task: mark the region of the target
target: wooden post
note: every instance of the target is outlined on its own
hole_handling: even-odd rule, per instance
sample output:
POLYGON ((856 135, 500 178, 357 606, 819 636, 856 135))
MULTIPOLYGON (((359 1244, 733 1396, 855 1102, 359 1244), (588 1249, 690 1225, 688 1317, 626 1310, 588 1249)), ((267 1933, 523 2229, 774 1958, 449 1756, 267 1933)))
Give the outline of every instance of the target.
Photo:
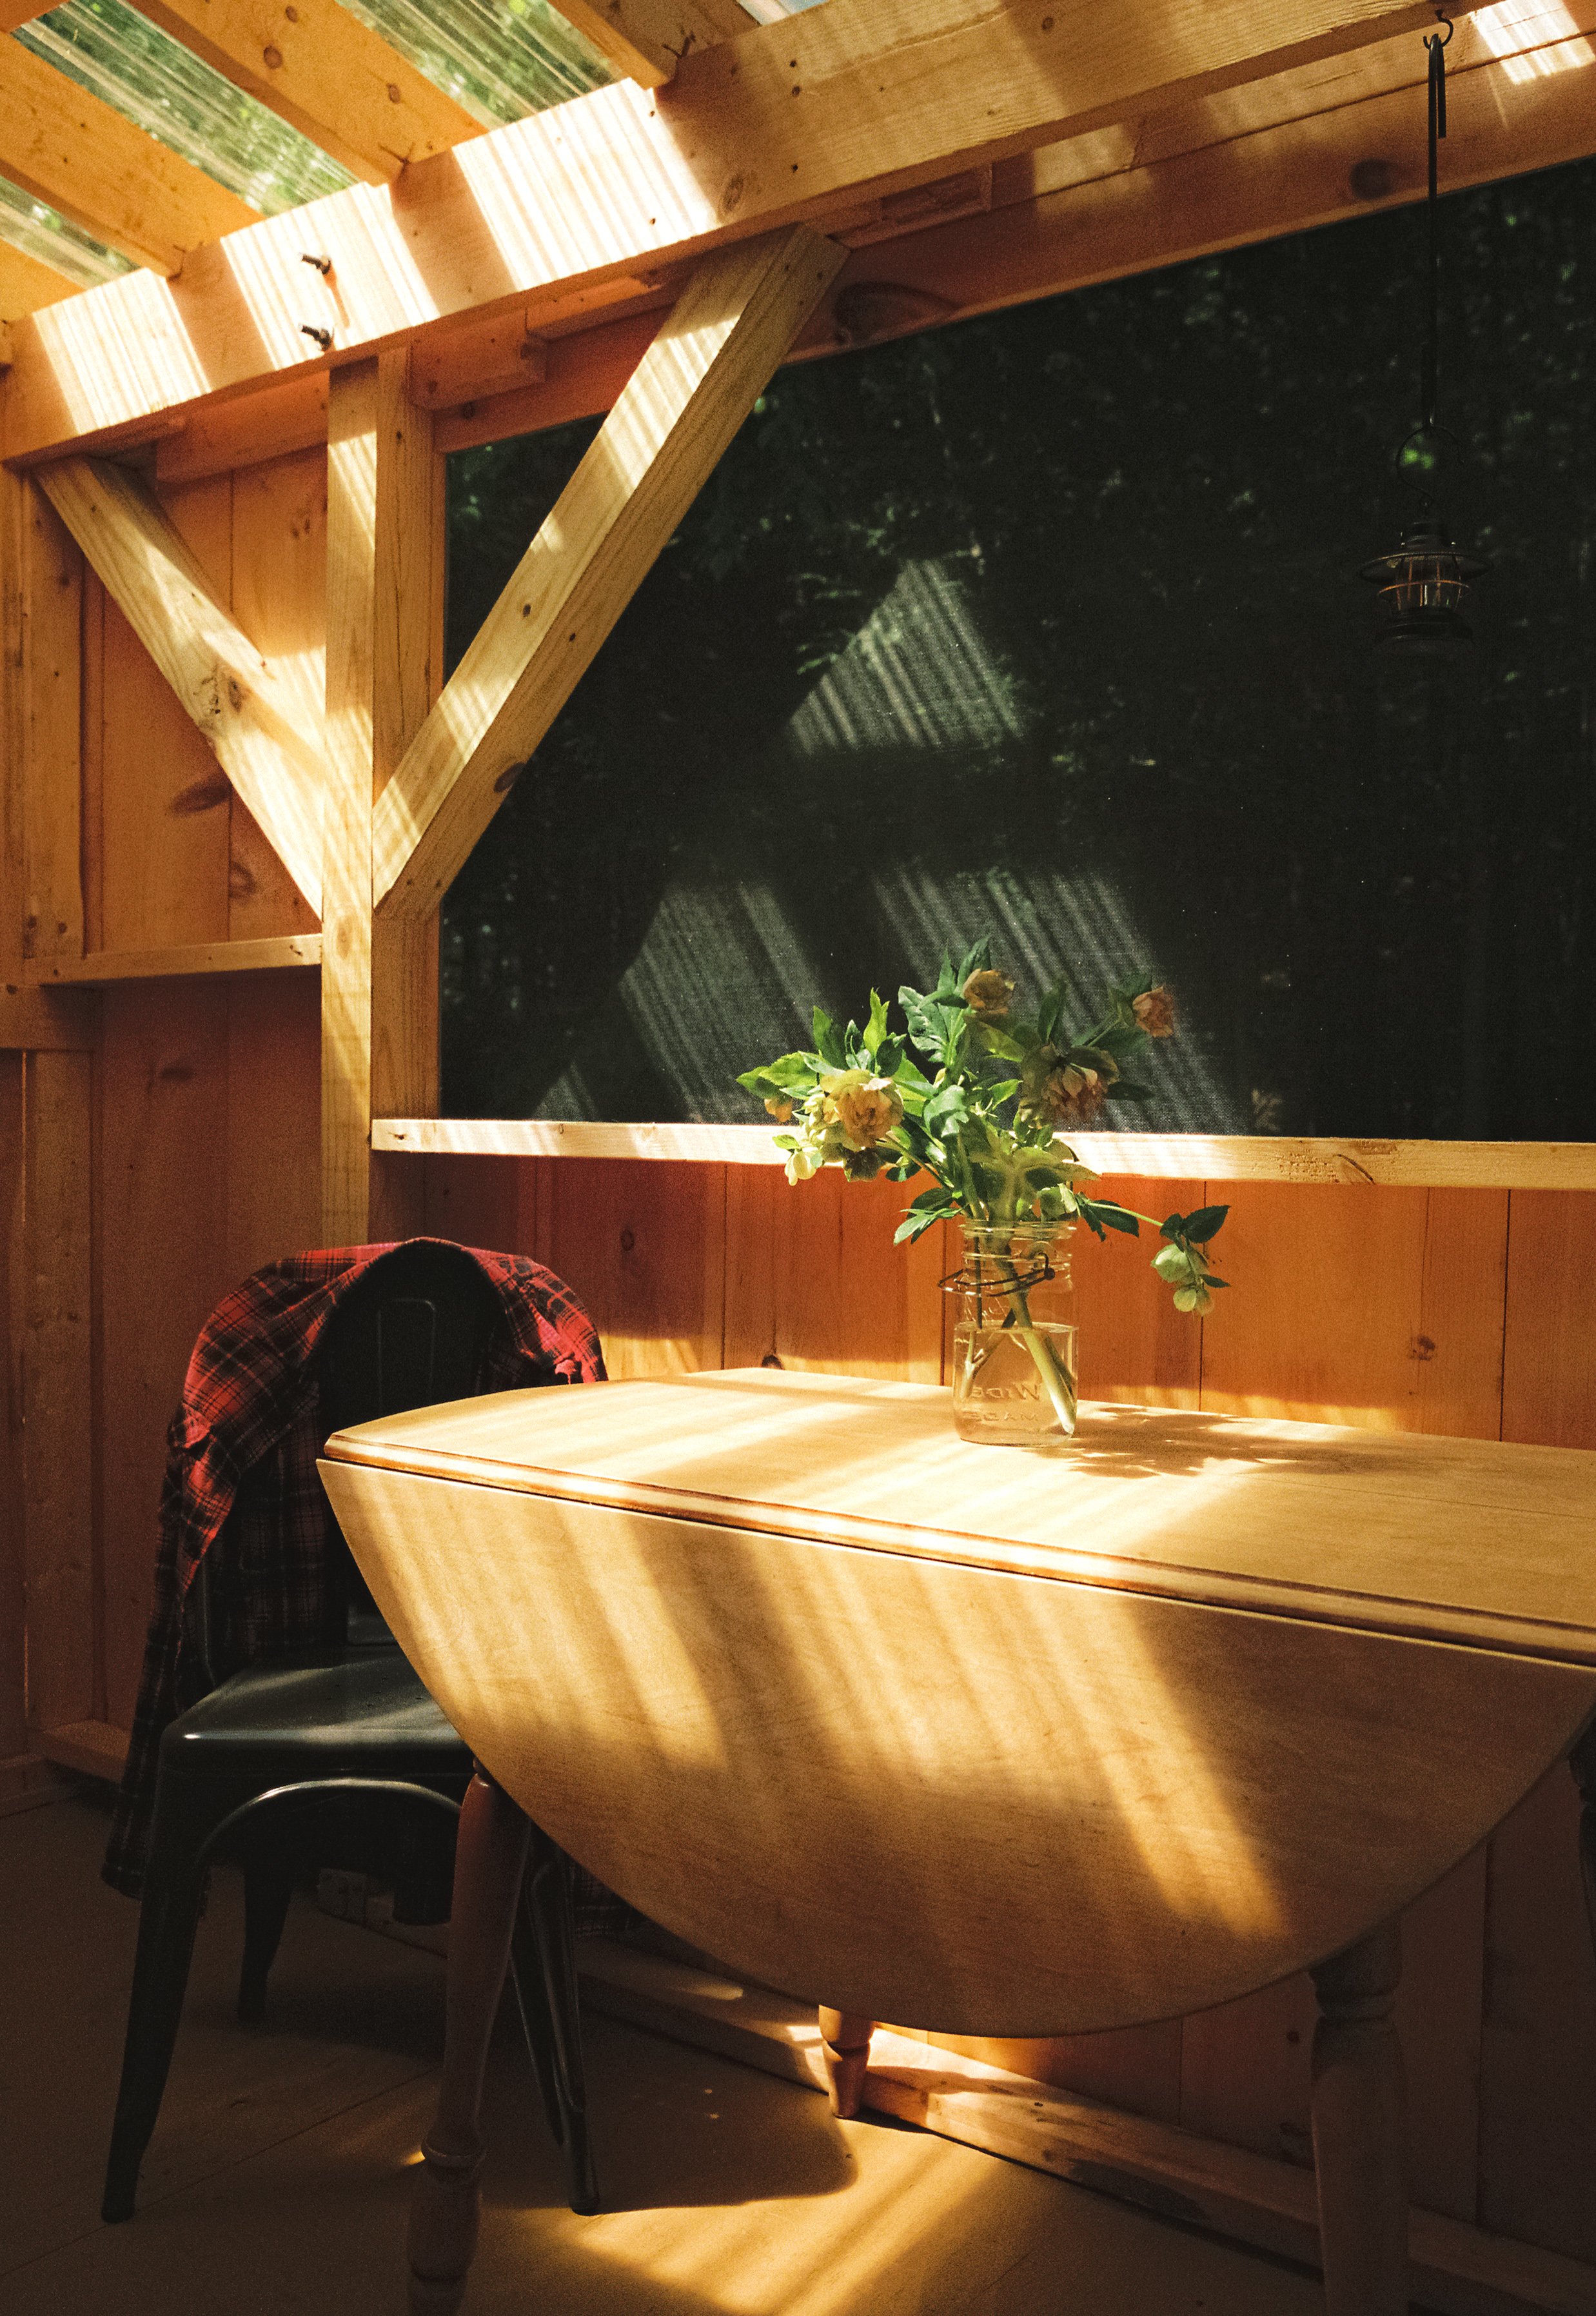
POLYGON ((1389 1924, 1312 1971, 1321 2014, 1313 2042, 1312 2116, 1327 2316, 1407 2316, 1408 2284, 1405 2097, 1401 2049, 1393 2015, 1401 1967, 1400 1921, 1389 1924))
POLYGON ((329 383, 326 786, 323 856, 323 1240, 330 1245, 408 1235, 421 1227, 421 1181, 418 1169, 370 1152, 372 1115, 435 1115, 437 1105, 437 912, 373 926, 372 823, 375 802, 425 716, 440 678, 442 468, 432 449, 431 417, 406 396, 407 354, 397 352, 334 372, 329 383))

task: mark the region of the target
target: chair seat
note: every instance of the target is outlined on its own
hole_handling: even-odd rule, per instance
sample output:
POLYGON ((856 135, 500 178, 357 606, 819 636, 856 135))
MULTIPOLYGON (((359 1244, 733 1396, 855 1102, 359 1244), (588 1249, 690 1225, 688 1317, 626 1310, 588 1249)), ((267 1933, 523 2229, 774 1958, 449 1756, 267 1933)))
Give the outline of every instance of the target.
POLYGON ((269 1760, 272 1777, 326 1775, 424 1778, 469 1774, 471 1755, 398 1648, 390 1646, 308 1653, 245 1667, 172 1723, 162 1740, 163 1768, 182 1777, 240 1768, 245 1759, 269 1760))

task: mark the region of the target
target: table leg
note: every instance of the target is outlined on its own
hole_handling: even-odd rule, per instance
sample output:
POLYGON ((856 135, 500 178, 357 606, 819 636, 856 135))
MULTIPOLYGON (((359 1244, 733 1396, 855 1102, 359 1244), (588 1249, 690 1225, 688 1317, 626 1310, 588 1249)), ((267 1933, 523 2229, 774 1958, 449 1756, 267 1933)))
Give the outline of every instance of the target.
POLYGON ((477 1768, 460 1812, 447 1966, 445 2051, 439 2104, 414 2187, 408 2233, 410 2316, 451 2316, 459 2306, 477 2241, 479 2205, 478 2179, 484 2151, 478 2119, 487 2052, 504 1985, 531 1834, 530 1822, 513 1800, 477 1768))
POLYGON ((1392 1922, 1312 1971, 1321 2012, 1314 2040, 1312 2115, 1325 2294, 1329 2316, 1406 2316, 1408 2305, 1405 2098, 1401 2048, 1392 2013, 1401 1967, 1400 1922, 1392 1922))
POLYGON ((852 2118, 860 2110, 875 2021, 822 2006, 817 2015, 832 2114, 852 2118))

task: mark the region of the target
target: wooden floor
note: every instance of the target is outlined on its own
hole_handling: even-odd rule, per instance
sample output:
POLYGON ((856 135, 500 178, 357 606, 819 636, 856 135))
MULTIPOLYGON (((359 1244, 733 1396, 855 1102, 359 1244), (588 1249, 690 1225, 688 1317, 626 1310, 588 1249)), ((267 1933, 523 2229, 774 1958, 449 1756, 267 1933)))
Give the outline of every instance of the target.
MULTIPOLYGON (((105 1819, 90 1799, 72 1797, 0 1820, 0 2303, 14 2316, 282 2316, 292 2311, 401 2316, 405 2175, 431 2109, 441 2022, 441 1969, 436 1959, 296 1905, 275 1974, 269 2024, 247 2030, 230 2016, 241 1911, 236 1882, 220 1875, 201 1934, 188 2012, 136 2220, 116 2230, 100 2225, 96 2208, 130 1968, 137 1909, 96 1879, 105 1819)), ((1315 2281, 1065 2184, 925 2134, 878 2123, 835 2124, 816 2095, 629 2029, 595 2020, 589 2039, 599 2160, 610 2210, 584 2221, 569 2214, 514 2041, 502 2035, 490 2093, 495 2143, 482 2242, 466 2316, 1316 2316, 1324 2304, 1315 2281)))

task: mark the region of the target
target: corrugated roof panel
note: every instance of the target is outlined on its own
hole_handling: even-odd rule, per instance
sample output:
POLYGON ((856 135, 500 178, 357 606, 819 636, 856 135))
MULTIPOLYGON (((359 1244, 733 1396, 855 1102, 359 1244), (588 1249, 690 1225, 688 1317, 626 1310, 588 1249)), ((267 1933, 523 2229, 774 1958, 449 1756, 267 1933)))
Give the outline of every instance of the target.
POLYGON ((84 287, 93 287, 132 270, 130 262, 4 178, 0 178, 0 238, 84 287))
POLYGON ((343 4, 487 128, 517 120, 603 85, 614 76, 577 31, 544 0, 343 0, 343 4))
POLYGON ((263 214, 272 214, 344 188, 352 182, 347 171, 264 106, 244 93, 120 0, 70 0, 16 31, 18 40, 263 214))

